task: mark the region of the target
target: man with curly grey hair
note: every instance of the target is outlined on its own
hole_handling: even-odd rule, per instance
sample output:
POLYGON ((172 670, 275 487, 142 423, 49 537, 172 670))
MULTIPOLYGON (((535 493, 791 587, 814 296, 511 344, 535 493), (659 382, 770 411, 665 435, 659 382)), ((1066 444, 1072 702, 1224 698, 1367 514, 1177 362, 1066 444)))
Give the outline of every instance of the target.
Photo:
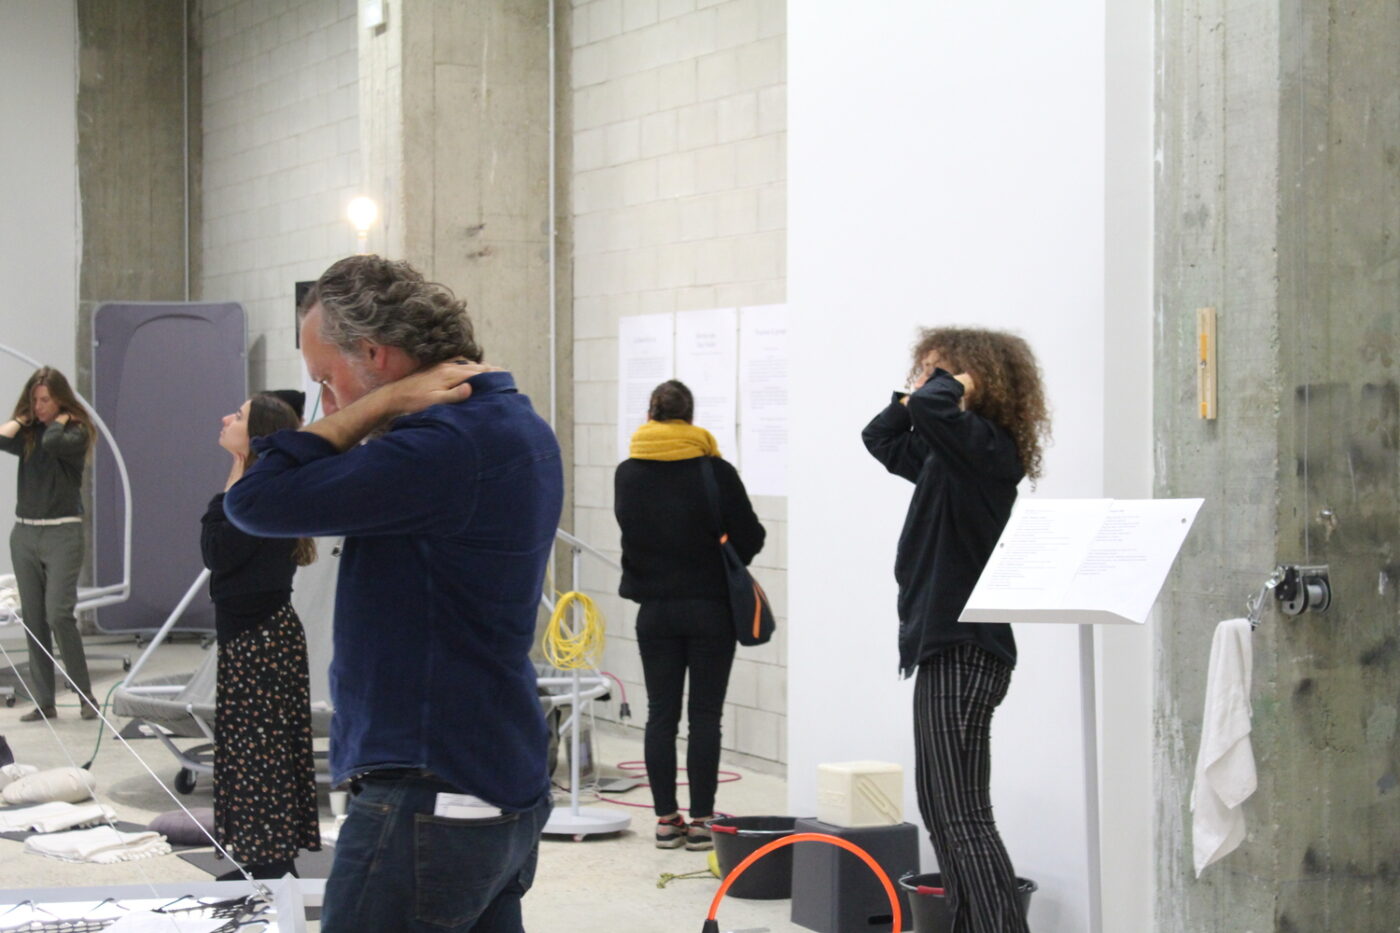
POLYGON ((551 809, 545 732, 530 655, 538 598, 562 505, 562 469, 557 439, 505 372, 484 363, 463 303, 405 263, 358 255, 333 264, 303 300, 299 315, 303 356, 311 375, 322 387, 324 418, 299 431, 283 431, 255 442, 261 458, 226 495, 226 513, 244 531, 265 536, 345 535, 334 616, 332 778, 354 793, 324 896, 321 930, 331 933, 354 931, 521 931, 521 899, 533 880, 540 833, 551 809))
POLYGON ((429 282, 408 263, 371 256, 352 256, 332 265, 303 298, 298 315, 303 336, 302 349, 312 378, 323 386, 322 405, 328 415, 386 381, 391 381, 422 366, 457 359, 479 364, 483 357, 464 306, 445 285, 429 282))

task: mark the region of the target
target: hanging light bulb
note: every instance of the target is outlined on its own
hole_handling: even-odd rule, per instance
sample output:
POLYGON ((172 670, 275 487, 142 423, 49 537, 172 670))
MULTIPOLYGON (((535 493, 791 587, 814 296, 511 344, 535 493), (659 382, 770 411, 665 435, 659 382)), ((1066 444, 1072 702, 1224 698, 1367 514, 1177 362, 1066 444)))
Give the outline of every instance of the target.
POLYGON ((358 244, 358 252, 362 254, 367 253, 367 240, 369 229, 376 222, 378 215, 378 206, 373 200, 365 196, 357 196, 349 202, 346 212, 347 217, 356 232, 358 244))

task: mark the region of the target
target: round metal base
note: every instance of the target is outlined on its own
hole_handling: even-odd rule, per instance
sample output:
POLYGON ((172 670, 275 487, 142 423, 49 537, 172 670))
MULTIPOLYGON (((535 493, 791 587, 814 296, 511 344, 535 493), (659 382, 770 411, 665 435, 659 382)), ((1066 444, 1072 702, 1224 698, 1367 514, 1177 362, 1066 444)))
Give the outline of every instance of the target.
POLYGON ((630 815, 609 809, 593 807, 580 807, 576 813, 571 805, 565 804, 555 808, 543 830, 543 834, 564 835, 571 836, 577 841, 588 835, 620 832, 630 826, 631 819, 630 815))

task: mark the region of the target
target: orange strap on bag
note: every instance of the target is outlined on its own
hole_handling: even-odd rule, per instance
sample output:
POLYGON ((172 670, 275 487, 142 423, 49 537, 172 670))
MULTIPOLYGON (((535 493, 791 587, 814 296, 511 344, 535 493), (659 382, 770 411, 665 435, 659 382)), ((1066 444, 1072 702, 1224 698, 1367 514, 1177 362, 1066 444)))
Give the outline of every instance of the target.
POLYGON ((750 646, 763 644, 771 640, 775 627, 775 621, 770 601, 745 564, 724 530, 724 520, 714 466, 708 459, 701 459, 700 470, 710 508, 713 530, 717 538, 736 638, 740 645, 750 646))

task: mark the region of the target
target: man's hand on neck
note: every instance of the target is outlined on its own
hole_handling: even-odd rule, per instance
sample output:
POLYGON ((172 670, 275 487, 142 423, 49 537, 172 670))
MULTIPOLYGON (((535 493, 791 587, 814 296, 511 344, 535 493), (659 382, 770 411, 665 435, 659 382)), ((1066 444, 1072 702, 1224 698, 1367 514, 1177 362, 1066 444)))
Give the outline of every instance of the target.
POLYGON ((417 412, 437 404, 448 404, 463 401, 471 395, 472 388, 466 380, 483 372, 496 371, 501 368, 484 363, 450 361, 426 368, 374 389, 332 414, 305 427, 307 431, 325 439, 341 452, 354 446, 396 417, 417 412))

